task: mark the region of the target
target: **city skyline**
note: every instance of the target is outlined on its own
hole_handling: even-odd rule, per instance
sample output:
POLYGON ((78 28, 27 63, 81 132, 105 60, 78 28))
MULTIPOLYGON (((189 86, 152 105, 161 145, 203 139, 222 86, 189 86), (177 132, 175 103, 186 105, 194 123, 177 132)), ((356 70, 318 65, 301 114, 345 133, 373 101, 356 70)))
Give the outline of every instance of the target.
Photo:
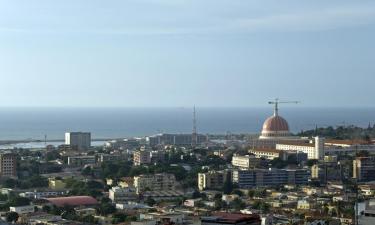
POLYGON ((375 46, 371 43, 375 36, 375 3, 371 1, 350 2, 336 1, 316 1, 312 2, 286 1, 281 5, 276 1, 233 1, 135 0, 127 1, 48 1, 38 0, 27 2, 0 0, 0 107, 156 107, 201 106, 212 107, 219 106, 238 107, 267 106, 267 101, 279 97, 284 100, 298 100, 302 102, 301 107, 373 107, 373 86, 375 69, 373 62, 375 46))

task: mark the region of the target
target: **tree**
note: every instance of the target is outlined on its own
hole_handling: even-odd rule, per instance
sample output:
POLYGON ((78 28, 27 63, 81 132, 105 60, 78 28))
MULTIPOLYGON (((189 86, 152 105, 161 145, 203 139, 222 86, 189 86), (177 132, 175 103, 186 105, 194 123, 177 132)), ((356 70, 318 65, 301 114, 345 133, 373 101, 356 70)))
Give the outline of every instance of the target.
POLYGON ((85 167, 82 171, 81 174, 85 176, 92 176, 93 174, 93 172, 90 166, 85 167))
POLYGON ((233 186, 232 182, 231 182, 228 180, 227 179, 224 183, 223 188, 223 193, 226 194, 230 194, 233 190, 233 186))
POLYGON ((112 221, 113 224, 121 223, 126 221, 128 216, 126 214, 122 213, 116 213, 111 217, 113 218, 112 221))
POLYGON ((156 202, 153 198, 149 197, 147 197, 146 201, 146 205, 147 204, 150 206, 152 206, 156 204, 156 202))
POLYGON ((100 208, 97 208, 98 213, 99 213, 104 216, 106 216, 115 212, 116 210, 115 206, 111 205, 113 204, 107 203, 103 203, 98 207, 100 208))
POLYGON ((15 188, 17 184, 17 181, 14 179, 9 178, 5 180, 3 184, 4 187, 7 188, 15 188))
POLYGON ((317 159, 309 159, 307 162, 307 166, 311 167, 319 162, 318 161, 317 159))
POLYGON ((12 198, 11 198, 8 203, 11 206, 25 206, 30 204, 30 199, 24 197, 16 196, 12 198))
POLYGON ((18 213, 14 212, 10 212, 6 214, 6 218, 7 222, 12 222, 12 223, 17 221, 19 217, 18 213))
POLYGON ((359 151, 356 155, 358 157, 368 157, 369 156, 369 152, 365 150, 363 150, 359 151))
POLYGON ((235 189, 237 190, 233 190, 232 193, 233 194, 235 194, 241 197, 242 195, 243 197, 243 192, 241 190, 235 189))
POLYGON ((235 199, 231 202, 230 203, 230 207, 238 211, 246 207, 246 205, 241 199, 237 198, 235 199))

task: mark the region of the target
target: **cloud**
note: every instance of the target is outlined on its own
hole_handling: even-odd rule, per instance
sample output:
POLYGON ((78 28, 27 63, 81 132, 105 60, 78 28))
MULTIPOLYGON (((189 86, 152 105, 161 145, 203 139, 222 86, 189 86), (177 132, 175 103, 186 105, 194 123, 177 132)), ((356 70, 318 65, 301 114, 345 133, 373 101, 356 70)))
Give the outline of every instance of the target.
POLYGON ((332 29, 336 28, 349 27, 367 24, 372 24, 375 20, 375 7, 348 7, 346 8, 334 8, 316 11, 303 12, 273 15, 256 18, 244 18, 238 19, 232 23, 233 29, 248 31, 270 30, 273 31, 311 31, 332 29))
MULTIPOLYGON (((194 18, 194 13, 191 15, 173 18, 176 22, 172 25, 162 21, 151 25, 146 22, 136 26, 118 25, 114 27, 103 25, 100 27, 84 24, 80 26, 72 25, 70 29, 69 26, 59 27, 59 26, 24 28, 0 27, 0 32, 13 33, 53 34, 77 34, 110 35, 138 35, 142 36, 153 35, 200 35, 234 33, 246 33, 267 31, 274 32, 303 31, 313 31, 352 27, 375 23, 375 4, 370 5, 338 7, 309 11, 296 11, 284 13, 272 13, 255 17, 243 16, 239 16, 228 18, 221 16, 206 15, 205 17, 198 18, 194 18)), ((152 2, 170 4, 178 4, 168 0, 141 0, 144 2, 152 2)), ((183 0, 179 0, 178 3, 183 3, 183 0)), ((134 21, 138 18, 132 18, 134 21)))

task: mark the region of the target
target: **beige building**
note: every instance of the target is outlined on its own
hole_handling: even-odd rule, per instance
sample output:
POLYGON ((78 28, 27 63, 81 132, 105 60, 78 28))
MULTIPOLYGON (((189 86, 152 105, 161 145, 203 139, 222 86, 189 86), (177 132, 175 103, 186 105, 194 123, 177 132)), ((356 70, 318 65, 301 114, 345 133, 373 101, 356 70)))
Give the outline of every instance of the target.
POLYGON ((242 156, 238 155, 234 155, 232 158, 232 165, 235 167, 243 169, 247 169, 254 168, 258 162, 258 160, 255 156, 249 155, 242 156))
POLYGON ((218 189, 222 188, 227 179, 231 177, 230 176, 229 171, 225 171, 210 171, 206 173, 198 173, 198 187, 200 191, 207 189, 218 189))
POLYGON ((271 160, 276 158, 280 158, 282 159, 287 155, 281 150, 279 150, 267 148, 260 148, 256 149, 250 149, 248 152, 255 155, 256 158, 263 158, 271 160))
POLYGON ((17 155, 12 153, 3 153, 1 154, 0 155, 0 176, 3 177, 11 177, 16 178, 17 176, 17 155))
POLYGON ((151 163, 151 151, 150 151, 144 147, 139 150, 135 152, 134 151, 133 160, 135 166, 143 165, 147 164, 146 165, 151 163))
POLYGON ((303 152, 307 154, 309 160, 310 159, 323 159, 324 155, 324 138, 319 137, 315 137, 314 142, 312 143, 297 143, 299 144, 285 142, 283 143, 276 144, 276 149, 279 150, 288 151, 292 151, 303 152))
POLYGON ((353 178, 355 178, 359 181, 366 182, 375 181, 375 157, 373 156, 371 157, 358 157, 354 160, 353 161, 353 178))
POLYGON ((160 173, 158 174, 154 174, 135 176, 134 179, 134 186, 136 189, 137 194, 141 193, 145 191, 164 191, 175 190, 176 184, 176 180, 174 175, 172 174, 164 173, 160 173))

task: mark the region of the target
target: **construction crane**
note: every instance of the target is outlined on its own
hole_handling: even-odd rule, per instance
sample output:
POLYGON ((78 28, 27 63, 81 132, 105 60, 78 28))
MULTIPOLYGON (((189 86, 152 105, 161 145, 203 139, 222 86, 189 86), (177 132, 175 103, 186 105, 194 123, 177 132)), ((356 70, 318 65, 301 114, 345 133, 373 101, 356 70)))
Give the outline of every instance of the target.
POLYGON ((268 104, 273 104, 274 106, 274 116, 277 116, 278 114, 278 105, 281 104, 289 103, 296 104, 301 103, 298 101, 281 101, 277 98, 273 101, 269 101, 268 104))

